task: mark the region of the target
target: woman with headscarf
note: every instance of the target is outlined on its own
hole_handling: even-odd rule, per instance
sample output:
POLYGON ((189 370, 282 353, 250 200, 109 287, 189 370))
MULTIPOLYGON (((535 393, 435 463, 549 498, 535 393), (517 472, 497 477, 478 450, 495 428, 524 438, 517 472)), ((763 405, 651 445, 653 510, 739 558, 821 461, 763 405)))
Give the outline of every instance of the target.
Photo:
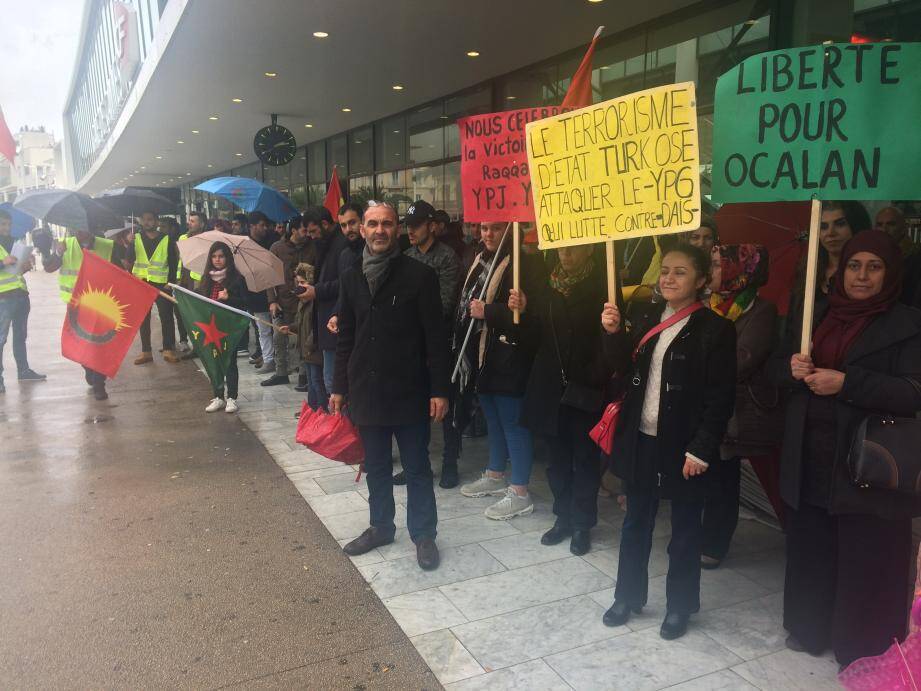
POLYGON ((758 289, 767 282, 769 257, 766 247, 749 244, 720 246, 713 249, 711 292, 706 301, 711 310, 734 323, 736 332, 736 399, 734 416, 730 419, 720 452, 721 461, 715 470, 719 478, 720 493, 706 501, 704 510, 701 567, 707 569, 717 568, 726 555, 738 522, 741 475, 741 459, 771 454, 772 447, 764 442, 769 436, 754 433, 764 421, 758 403, 769 398, 763 395, 766 384, 759 375, 772 350, 777 309, 773 303, 758 297, 758 289))
POLYGON ((787 522, 787 564, 784 599, 784 625, 788 632, 787 648, 816 655, 832 648, 839 664, 846 665, 860 657, 878 655, 904 635, 908 611, 912 541, 911 518, 921 515, 921 499, 879 489, 859 487, 851 480, 847 456, 858 425, 871 413, 913 418, 921 408, 921 312, 898 303, 902 269, 898 245, 884 232, 872 230, 855 235, 844 247, 826 308, 816 314, 811 356, 797 353, 798 329, 789 330, 789 345, 772 364, 779 383, 790 388, 781 462, 781 487, 787 522))
MULTIPOLYGON (((208 298, 238 309, 244 309, 246 284, 236 268, 231 248, 225 243, 218 241, 211 245, 202 279, 199 283, 198 292, 208 298)), ((214 390, 214 397, 204 410, 209 413, 224 409, 228 413, 235 413, 239 408, 236 402, 238 391, 238 372, 236 358, 232 356, 225 376, 226 394, 223 386, 214 390)))

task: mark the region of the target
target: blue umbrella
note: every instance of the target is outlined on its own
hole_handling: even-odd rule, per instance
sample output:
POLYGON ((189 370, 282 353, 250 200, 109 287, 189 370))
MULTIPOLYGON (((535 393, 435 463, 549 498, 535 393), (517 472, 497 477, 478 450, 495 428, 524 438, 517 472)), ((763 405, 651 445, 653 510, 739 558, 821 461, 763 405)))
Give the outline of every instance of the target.
POLYGON ((197 185, 194 189, 222 196, 247 212, 259 211, 275 222, 283 222, 299 214, 296 209, 286 197, 273 188, 254 179, 239 177, 217 177, 197 185))
POLYGON ((17 239, 23 237, 36 226, 36 219, 30 215, 23 212, 13 207, 12 203, 6 203, 0 204, 0 208, 8 213, 12 218, 11 233, 12 237, 17 239))

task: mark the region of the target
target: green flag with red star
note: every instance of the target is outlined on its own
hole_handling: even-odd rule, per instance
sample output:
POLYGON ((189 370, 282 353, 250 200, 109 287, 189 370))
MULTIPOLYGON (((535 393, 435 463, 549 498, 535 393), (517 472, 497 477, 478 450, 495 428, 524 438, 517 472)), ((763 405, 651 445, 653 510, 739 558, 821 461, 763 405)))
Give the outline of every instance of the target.
POLYGON ((252 318, 249 314, 207 298, 178 286, 171 284, 179 313, 185 325, 195 352, 215 389, 223 387, 225 376, 231 361, 236 358, 237 345, 241 336, 249 326, 252 318))

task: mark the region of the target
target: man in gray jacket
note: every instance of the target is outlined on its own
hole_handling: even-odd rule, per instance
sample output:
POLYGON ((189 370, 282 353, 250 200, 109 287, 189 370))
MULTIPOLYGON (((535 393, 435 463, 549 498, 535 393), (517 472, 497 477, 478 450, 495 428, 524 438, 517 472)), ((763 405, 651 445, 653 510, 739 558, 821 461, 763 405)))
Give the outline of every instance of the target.
POLYGON ((403 220, 406 227, 411 247, 405 251, 406 255, 429 266, 435 270, 439 280, 440 293, 444 318, 449 322, 456 306, 458 286, 460 275, 460 264, 456 253, 448 246, 437 239, 435 234, 434 207, 423 200, 419 200, 410 206, 403 220))

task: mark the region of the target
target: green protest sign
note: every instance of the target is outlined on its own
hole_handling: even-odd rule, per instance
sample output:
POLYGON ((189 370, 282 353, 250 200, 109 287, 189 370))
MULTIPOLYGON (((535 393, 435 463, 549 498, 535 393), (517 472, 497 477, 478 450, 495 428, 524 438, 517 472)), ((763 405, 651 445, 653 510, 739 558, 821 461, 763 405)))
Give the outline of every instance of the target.
POLYGON ((917 199, 921 147, 921 43, 878 43, 870 44, 827 44, 753 55, 720 77, 716 86, 712 184, 713 198, 720 202, 797 201, 811 199, 917 199))

